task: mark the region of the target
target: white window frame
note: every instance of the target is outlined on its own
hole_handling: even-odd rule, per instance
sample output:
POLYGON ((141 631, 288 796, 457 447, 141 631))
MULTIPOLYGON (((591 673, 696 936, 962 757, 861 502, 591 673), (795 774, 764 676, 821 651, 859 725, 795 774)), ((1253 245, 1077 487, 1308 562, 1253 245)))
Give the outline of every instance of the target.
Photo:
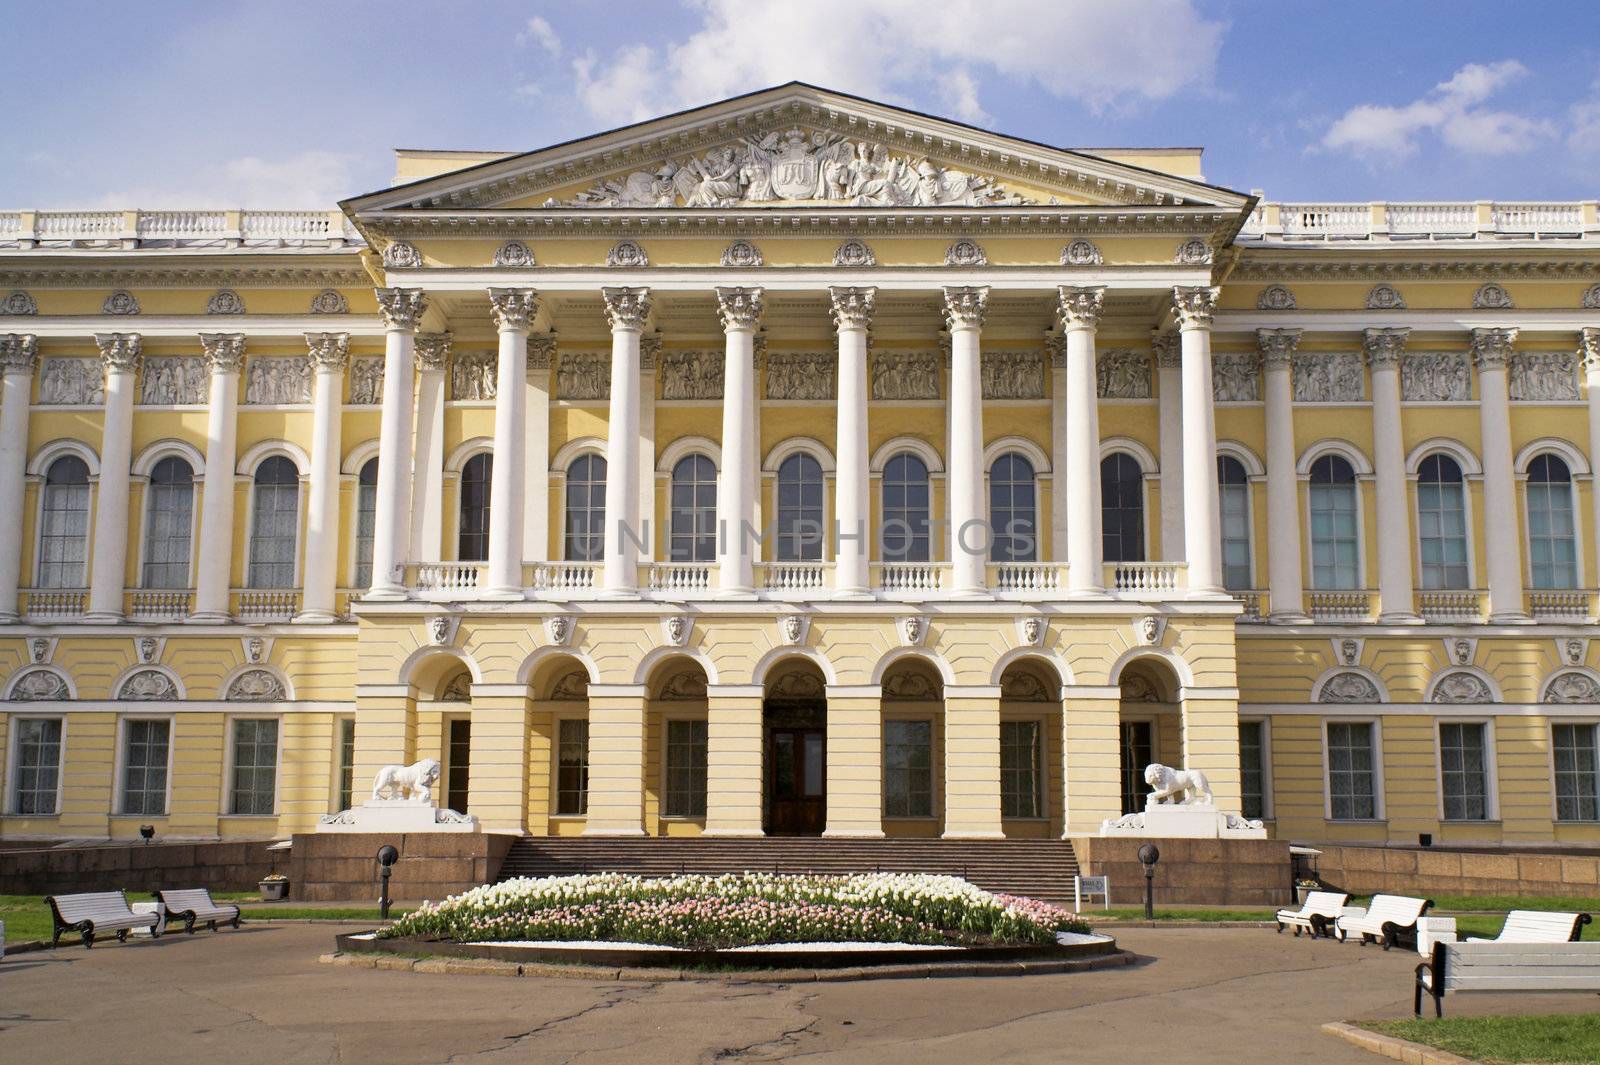
MULTIPOLYGON (((1466 715, 1442 717, 1435 720, 1433 728, 1437 817, 1440 825, 1492 825, 1500 823, 1497 747, 1495 729, 1495 720, 1492 716, 1466 715), (1442 727, 1447 724, 1456 725, 1480 725, 1484 726, 1485 762, 1485 817, 1481 819, 1446 819, 1445 814, 1442 757, 1442 727)), ((1555 796, 1552 789, 1552 803, 1555 796)))
POLYGON ((884 820, 911 822, 938 822, 943 818, 945 810, 945 797, 943 793, 943 765, 945 753, 942 734, 945 727, 944 714, 940 709, 889 711, 881 715, 878 751, 881 779, 880 818, 884 820), (930 778, 930 805, 928 814, 889 814, 888 809, 887 764, 887 727, 891 721, 901 723, 926 722, 929 726, 930 778))
MULTIPOLYGON (((1600 795, 1596 795, 1597 818, 1592 820, 1562 819, 1559 815, 1559 798, 1557 793, 1554 734, 1555 727, 1565 725, 1588 727, 1595 733, 1596 753, 1600 755, 1600 717, 1592 716, 1575 718, 1555 717, 1548 718, 1549 736, 1548 751, 1552 825, 1557 830, 1563 825, 1585 826, 1600 824, 1600 795)), ((1597 789, 1600 789, 1600 766, 1597 766, 1597 789)))
POLYGON ((175 716, 171 714, 130 713, 118 715, 113 774, 113 818, 142 819, 168 818, 171 814, 172 804, 173 761, 176 744, 176 731, 175 716), (126 808, 125 782, 122 775, 126 767, 127 745, 128 741, 127 726, 134 722, 165 722, 168 728, 165 785, 162 812, 158 814, 129 812, 126 808))
MULTIPOLYGON (((341 788, 342 730, 345 722, 356 723, 356 714, 340 713, 333 716, 332 721, 330 771, 329 813, 339 813, 342 809, 339 804, 341 788)), ((351 803, 353 807, 361 797, 361 788, 355 772, 355 752, 353 744, 351 766, 351 803)))
POLYGON ((245 556, 240 588, 244 590, 283 591, 304 591, 304 576, 305 527, 308 517, 306 504, 308 484, 308 477, 302 470, 293 453, 282 450, 272 450, 260 454, 250 468, 245 519, 245 556), (254 549, 254 515, 256 504, 257 473, 261 464, 275 457, 282 457, 297 469, 297 498, 295 536, 294 583, 285 588, 269 589, 255 589, 250 580, 254 549))
POLYGON ((592 724, 589 712, 565 712, 557 711, 552 714, 552 738, 550 756, 549 812, 548 820, 554 822, 585 822, 588 817, 588 803, 593 744, 592 727, 585 760, 586 772, 584 813, 560 813, 561 726, 564 721, 577 720, 592 724))
MULTIPOLYGON (((376 462, 378 458, 377 453, 362 457, 353 474, 347 475, 353 488, 351 499, 351 519, 348 549, 348 564, 346 574, 349 588, 357 592, 366 590, 357 584, 357 575, 359 567, 360 523, 360 495, 362 487, 360 480, 361 472, 369 462, 376 462)), ((374 541, 377 520, 376 505, 376 486, 374 483, 374 541)))
MULTIPOLYGON (((1246 589, 1236 589, 1242 591, 1260 588, 1258 573, 1258 553, 1256 549, 1255 526, 1256 503, 1255 498, 1255 488, 1258 477, 1251 469, 1251 463, 1236 450, 1218 448, 1216 459, 1228 458, 1238 462, 1245 472, 1245 479, 1242 485, 1235 486, 1243 489, 1245 504, 1246 534, 1245 538, 1249 559, 1248 565, 1250 581, 1246 589)), ((1219 541, 1217 547, 1219 554, 1219 562, 1225 570, 1226 564, 1222 556, 1222 540, 1219 521, 1219 541)), ((1219 492, 1218 506, 1219 520, 1221 513, 1221 492, 1223 488, 1219 478, 1218 488, 1219 492)))
POLYGON ((1420 462, 1437 455, 1447 457, 1456 463, 1461 474, 1460 487, 1465 530, 1464 535, 1466 558, 1466 586, 1463 590, 1477 590, 1479 578, 1476 565, 1476 530, 1472 486, 1483 482, 1481 474, 1474 474, 1461 453, 1448 448, 1435 446, 1419 456, 1415 465, 1407 478, 1410 495, 1410 517, 1413 529, 1413 545, 1416 561, 1415 585, 1417 593, 1439 590, 1448 591, 1457 589, 1424 589, 1422 580, 1423 572, 1420 494, 1420 462))
POLYGON ((37 493, 35 504, 32 563, 32 583, 34 588, 41 588, 42 568, 44 564, 42 547, 45 528, 45 507, 49 469, 60 459, 70 456, 82 459, 88 468, 87 488, 88 496, 86 525, 84 537, 85 555, 81 585, 59 590, 87 590, 90 585, 96 524, 100 472, 98 462, 88 453, 77 448, 59 447, 49 454, 42 463, 37 478, 37 493))
MULTIPOLYGON (((1259 726, 1261 739, 1262 779, 1262 809, 1261 820, 1266 821, 1275 820, 1275 809, 1272 765, 1271 720, 1265 716, 1253 716, 1246 714, 1239 717, 1239 724, 1254 724, 1259 726)), ((1331 795, 1328 803, 1331 808, 1331 795)))
POLYGON ((1050 804, 1048 770, 1049 757, 1047 751, 1049 737, 1048 730, 1049 720, 1043 715, 1021 714, 1010 716, 1002 712, 1001 724, 1032 723, 1038 728, 1035 773, 1035 788, 1041 814, 1034 816, 1006 816, 1003 811, 1004 791, 1001 787, 1003 820, 1024 823, 1048 822, 1050 818, 1050 804))
POLYGON ((155 456, 149 466, 151 472, 133 478, 142 488, 136 560, 137 582, 134 587, 140 590, 163 590, 148 588, 145 583, 146 550, 149 538, 154 466, 168 458, 179 458, 189 465, 191 472, 191 503, 188 577, 187 590, 195 589, 198 558, 199 530, 203 485, 203 470, 196 470, 186 452, 175 450, 167 450, 155 456))
POLYGON ((1311 456, 1300 479, 1303 486, 1301 516, 1304 539, 1303 579, 1305 591, 1311 592, 1367 590, 1372 582, 1368 576, 1365 534, 1365 504, 1366 486, 1374 481, 1373 475, 1363 473, 1362 468, 1350 455, 1338 448, 1325 448, 1311 456), (1348 463, 1355 475, 1352 484, 1355 506, 1356 532, 1356 563, 1357 587, 1350 589, 1320 588, 1315 582, 1314 530, 1311 503, 1311 466, 1325 456, 1339 457, 1348 463))
POLYGON ((659 774, 660 801, 658 811, 658 819, 665 822, 696 823, 704 822, 709 816, 711 805, 709 712, 675 711, 661 717, 660 759, 659 774), (695 722, 707 722, 707 765, 706 814, 700 815, 668 814, 666 810, 670 781, 668 754, 670 749, 669 728, 673 722, 695 722))
POLYGON ((68 736, 69 714, 45 714, 12 712, 8 716, 6 732, 7 757, 6 774, 5 816, 20 818, 56 818, 61 815, 68 736), (60 740, 58 754, 55 796, 51 813, 20 813, 17 768, 19 748, 16 724, 26 720, 55 720, 60 722, 60 740))
POLYGON ((1324 801, 1324 818, 1327 823, 1361 825, 1387 823, 1387 816, 1382 717, 1377 715, 1341 715, 1322 718, 1320 754, 1322 762, 1322 777, 1324 801), (1367 724, 1372 727, 1374 775, 1374 817, 1370 819, 1333 818, 1332 810, 1331 776, 1329 758, 1329 724, 1367 724))
MULTIPOLYGON (((1579 470, 1568 453, 1554 447, 1544 446, 1522 458, 1515 472, 1517 502, 1522 539, 1521 546, 1524 559, 1523 576, 1526 589, 1540 591, 1582 590, 1588 586, 1584 564, 1585 544, 1581 495, 1579 491, 1579 470), (1567 467, 1569 476, 1568 489, 1572 505, 1573 537, 1575 548, 1575 583, 1573 589, 1535 589, 1533 576, 1531 516, 1528 498, 1529 466, 1534 459, 1543 455, 1551 455, 1561 460, 1567 467)), ((1593 478, 1592 490, 1600 491, 1600 478, 1593 478)))
POLYGON ((282 800, 282 772, 284 745, 283 713, 274 712, 241 712, 225 714, 224 757, 223 775, 219 808, 223 811, 221 818, 260 819, 280 816, 282 800), (275 720, 277 724, 277 741, 275 749, 273 809, 269 814, 237 813, 233 811, 232 773, 235 766, 236 737, 235 732, 236 722, 241 720, 275 720))

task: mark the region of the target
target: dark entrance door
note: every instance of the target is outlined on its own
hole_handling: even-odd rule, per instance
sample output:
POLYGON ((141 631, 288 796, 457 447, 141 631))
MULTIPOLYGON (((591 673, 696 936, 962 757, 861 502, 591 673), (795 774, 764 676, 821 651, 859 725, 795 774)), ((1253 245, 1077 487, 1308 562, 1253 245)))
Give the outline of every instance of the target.
POLYGON ((1153 758, 1152 723, 1148 721, 1121 722, 1121 754, 1120 758, 1121 774, 1122 810, 1124 814, 1142 811, 1145 807, 1145 796, 1151 791, 1144 779, 1145 768, 1150 764, 1153 758))
POLYGON ((766 832, 771 835, 820 835, 825 827, 826 765, 826 708, 821 699, 769 698, 765 708, 766 753, 766 832))

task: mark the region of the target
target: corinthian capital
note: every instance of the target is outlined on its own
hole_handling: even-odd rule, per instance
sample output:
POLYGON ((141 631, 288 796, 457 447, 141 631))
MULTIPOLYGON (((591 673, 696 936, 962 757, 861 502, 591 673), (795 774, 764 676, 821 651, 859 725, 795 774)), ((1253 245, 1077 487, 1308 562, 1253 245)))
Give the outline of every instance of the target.
POLYGON ((949 329, 964 328, 980 329, 983 325, 989 291, 988 286, 972 286, 950 287, 943 288, 944 309, 949 329))
POLYGON ((841 330, 848 328, 863 329, 869 328, 875 307, 876 288, 871 286, 861 287, 830 286, 829 290, 832 314, 836 329, 841 330))
POLYGON ((237 373, 241 368, 245 351, 245 336, 241 333, 200 333, 200 339, 204 354, 212 373, 237 373))
POLYGON ((1406 328, 1371 328, 1364 331, 1363 338, 1363 348, 1370 367, 1379 368, 1397 367, 1404 350, 1410 330, 1406 328))
POLYGON ((349 338, 348 333, 319 332, 304 334, 308 347, 308 358, 314 371, 342 372, 348 363, 348 342, 349 338))
POLYGON ((1217 306, 1219 289, 1209 286, 1174 286, 1174 310, 1178 320, 1180 329, 1209 329, 1217 306))
POLYGON ((491 287, 489 291, 492 316, 498 330, 526 330, 539 309, 537 292, 530 288, 509 288, 491 287))
POLYGON ((415 331, 427 307, 427 296, 421 289, 409 288, 379 288, 375 290, 380 312, 387 330, 415 331))
POLYGON ((716 287, 716 293, 720 318, 725 330, 755 330, 764 309, 764 290, 759 287, 716 287))
POLYGON ((1105 291, 1103 287, 1087 287, 1059 286, 1058 291, 1059 315, 1064 328, 1097 328, 1102 313, 1105 291))
POLYGON ((1151 341, 1157 368, 1174 369, 1181 368, 1181 345, 1179 336, 1172 332, 1163 332, 1155 335, 1151 341))
POLYGON ((141 335, 134 333, 98 333, 94 338, 107 371, 132 373, 137 369, 141 351, 141 335))
POLYGON ((1471 331, 1471 350, 1475 364, 1481 369, 1497 369, 1504 368, 1511 354, 1518 330, 1514 328, 1476 328, 1471 331))
POLYGON ((606 315, 613 331, 624 330, 641 331, 645 326, 652 306, 650 289, 642 287, 606 287, 602 289, 606 315))
POLYGON ((444 371, 451 350, 453 335, 448 332, 417 333, 414 346, 414 358, 419 372, 444 371))
POLYGON ((1258 349, 1264 368, 1269 369, 1290 367, 1302 335, 1301 329, 1283 328, 1257 329, 1258 349))
POLYGON ((556 339, 553 333, 529 334, 526 345, 526 370, 550 370, 556 349, 556 339))
POLYGON ((33 334, 2 334, 0 338, 0 372, 26 372, 31 374, 37 365, 37 337, 33 334))

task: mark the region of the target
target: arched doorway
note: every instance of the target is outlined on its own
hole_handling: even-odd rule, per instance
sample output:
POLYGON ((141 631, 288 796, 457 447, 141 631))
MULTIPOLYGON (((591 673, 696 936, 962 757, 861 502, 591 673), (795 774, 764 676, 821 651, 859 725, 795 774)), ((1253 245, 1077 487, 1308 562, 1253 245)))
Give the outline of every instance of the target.
POLYGON ((585 829, 588 810, 589 738, 588 671, 581 660, 559 654, 543 661, 530 677, 530 691, 533 699, 529 737, 529 782, 528 809, 529 831, 536 835, 578 835, 585 829))
POLYGON ((708 680, 704 668, 691 658, 675 656, 659 664, 649 678, 646 723, 644 797, 645 832, 650 835, 698 835, 705 827, 708 798, 708 680))
POLYGON ((1008 666, 1001 677, 1000 782, 1003 831, 1008 838, 1057 838, 1061 835, 1064 804, 1062 789, 1062 720, 1061 681, 1052 668, 1045 663, 1023 659, 1008 666))
POLYGON ((826 824, 826 681, 818 667, 801 658, 776 665, 766 681, 763 714, 765 764, 764 785, 764 829, 768 835, 821 836, 826 824))
POLYGON ((1119 677, 1120 701, 1119 713, 1121 813, 1143 811, 1149 790, 1144 779, 1145 767, 1156 762, 1181 768, 1184 762, 1182 718, 1177 700, 1178 683, 1168 666, 1149 658, 1129 662, 1119 677))
POLYGON ((929 661, 908 656, 895 662, 882 677, 883 827, 887 836, 929 837, 942 835, 945 825, 945 793, 943 776, 945 728, 944 688, 941 676, 929 661))

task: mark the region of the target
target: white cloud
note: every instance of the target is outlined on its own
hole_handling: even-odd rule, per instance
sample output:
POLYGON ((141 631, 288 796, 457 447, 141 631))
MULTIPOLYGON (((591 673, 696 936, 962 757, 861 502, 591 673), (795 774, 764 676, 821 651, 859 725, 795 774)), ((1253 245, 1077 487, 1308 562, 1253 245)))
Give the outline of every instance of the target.
POLYGON ((562 45, 559 36, 549 22, 541 16, 532 16, 527 21, 523 30, 518 33, 516 40, 519 45, 536 44, 553 57, 559 57, 562 52, 562 45))
POLYGON ((1402 106, 1364 104, 1351 108, 1327 129, 1318 146, 1327 151, 1348 151, 1371 157, 1401 158, 1417 153, 1421 135, 1431 132, 1452 149, 1474 155, 1500 155, 1526 152, 1555 133, 1555 127, 1547 120, 1481 106, 1493 96, 1530 72, 1517 60, 1505 60, 1493 64, 1467 64, 1418 100, 1402 106))
POLYGON ((90 206, 102 209, 208 209, 231 208, 270 209, 332 209, 339 199, 368 190, 355 173, 356 155, 319 150, 309 150, 273 160, 248 155, 186 173, 173 181, 130 187, 106 195, 90 206))
POLYGON ((1202 19, 1190 0, 1127 0, 1111 5, 1091 0, 875 0, 689 0, 700 25, 687 35, 659 46, 631 43, 602 58, 590 53, 572 60, 575 91, 592 116, 611 125, 636 121, 795 79, 877 99, 903 100, 912 93, 937 100, 968 122, 985 121, 981 78, 999 75, 1036 84, 1058 98, 1080 102, 1097 111, 1144 101, 1164 100, 1185 89, 1210 88, 1223 32, 1222 23, 1202 19))

